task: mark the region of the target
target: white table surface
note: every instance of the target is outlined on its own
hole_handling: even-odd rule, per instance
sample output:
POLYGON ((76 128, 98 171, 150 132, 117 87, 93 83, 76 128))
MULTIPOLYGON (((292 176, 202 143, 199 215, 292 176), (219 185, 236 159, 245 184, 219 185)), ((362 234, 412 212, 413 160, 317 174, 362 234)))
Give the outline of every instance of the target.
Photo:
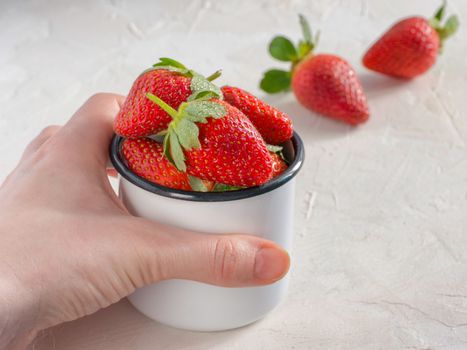
POLYGON ((436 0, 348 1, 139 1, 0 1, 0 182, 14 166, 27 142, 47 124, 63 124, 90 94, 101 91, 127 92, 135 76, 161 56, 174 57, 206 74, 223 67, 221 82, 239 85, 256 93, 259 78, 266 68, 280 65, 267 56, 266 47, 273 34, 282 33, 298 38, 297 12, 303 12, 322 33, 319 51, 340 53, 355 66, 366 89, 372 114, 368 124, 354 128, 317 116, 301 108, 289 94, 267 99, 290 114, 306 145, 306 164, 298 179, 296 206, 296 229, 291 288, 288 299, 264 320, 243 329, 220 333, 191 333, 168 328, 145 318, 124 301, 89 317, 57 327, 44 333, 34 349, 403 349, 467 349, 467 60, 467 0, 450 0, 450 10, 458 13, 465 24, 456 37, 450 40, 436 67, 424 76, 411 82, 393 80, 366 71, 360 64, 360 57, 370 42, 397 18, 412 14, 430 15, 440 2, 436 0))

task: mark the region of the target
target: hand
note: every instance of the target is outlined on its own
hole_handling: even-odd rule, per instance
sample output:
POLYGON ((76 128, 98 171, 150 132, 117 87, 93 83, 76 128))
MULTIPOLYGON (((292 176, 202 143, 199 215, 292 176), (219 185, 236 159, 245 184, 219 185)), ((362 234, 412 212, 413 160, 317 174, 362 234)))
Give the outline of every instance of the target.
POLYGON ((130 215, 111 188, 106 171, 108 146, 112 135, 112 121, 124 98, 111 94, 97 94, 89 99, 64 127, 54 126, 47 127, 29 144, 18 166, 8 177, 0 189, 0 347, 24 348, 40 330, 93 313, 114 303, 133 292, 136 288, 162 280, 175 278, 188 279, 226 286, 240 286, 269 284, 283 277, 289 266, 289 255, 276 244, 253 236, 231 235, 206 235, 168 227, 130 215))

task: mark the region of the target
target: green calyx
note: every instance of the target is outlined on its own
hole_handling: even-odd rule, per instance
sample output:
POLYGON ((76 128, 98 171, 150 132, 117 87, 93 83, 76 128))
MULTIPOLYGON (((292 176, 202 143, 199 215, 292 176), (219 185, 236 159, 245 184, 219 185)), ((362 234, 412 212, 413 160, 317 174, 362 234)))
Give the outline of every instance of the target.
POLYGON ((274 145, 267 144, 266 146, 268 150, 269 151, 273 153, 280 154, 282 152, 283 148, 282 146, 274 145))
POLYGON ((221 71, 219 70, 212 74, 207 78, 200 74, 194 71, 189 69, 181 63, 173 59, 165 57, 161 57, 157 63, 153 65, 153 69, 163 69, 179 73, 180 74, 191 78, 190 88, 192 92, 188 99, 190 101, 198 99, 201 97, 224 99, 222 93, 219 87, 211 82, 221 75, 221 71))
POLYGON ((299 19, 303 37, 295 47, 291 40, 283 36, 277 36, 273 38, 269 45, 269 52, 274 59, 285 62, 290 62, 291 66, 289 70, 273 69, 266 71, 260 83, 260 88, 268 93, 276 93, 290 90, 292 74, 297 64, 303 60, 306 56, 310 55, 317 44, 319 40, 319 33, 318 31, 314 37, 313 35, 308 22, 304 16, 299 13, 299 19))
POLYGON ((202 148, 199 139, 199 129, 196 123, 207 123, 207 118, 211 118, 218 119, 224 117, 226 113, 225 107, 214 101, 209 100, 213 97, 209 93, 202 96, 198 95, 197 99, 182 103, 177 111, 158 97, 150 93, 146 93, 147 98, 156 104, 173 118, 167 129, 157 135, 164 135, 163 147, 166 158, 176 166, 178 170, 186 172, 186 168, 184 150, 189 150, 202 148))
MULTIPOLYGON (((147 98, 156 104, 173 118, 167 129, 160 132, 155 136, 163 137, 164 153, 167 159, 171 162, 181 171, 186 171, 185 157, 183 150, 199 149, 201 146, 199 140, 199 130, 196 123, 206 123, 208 117, 217 118, 223 117, 226 113, 225 108, 217 103, 208 100, 213 99, 223 99, 223 95, 219 87, 211 82, 221 75, 221 71, 219 70, 207 77, 187 68, 186 66, 174 59, 163 57, 157 63, 153 65, 153 69, 165 69, 191 78, 190 88, 192 93, 185 102, 181 104, 178 110, 174 109, 157 96, 150 93, 146 94, 147 98)), ((195 191, 202 191, 204 185, 201 180, 197 181, 192 176, 189 181, 195 191)))
POLYGON ((460 25, 459 19, 456 15, 452 15, 443 23, 446 11, 447 4, 446 0, 442 0, 444 1, 433 17, 429 22, 431 26, 435 29, 439 36, 440 40, 440 49, 442 50, 445 40, 450 37, 456 33, 460 25))
POLYGON ((185 66, 181 63, 173 59, 165 57, 161 57, 158 62, 153 65, 154 68, 159 69, 164 69, 180 73, 181 74, 189 76, 190 74, 190 70, 185 66))
MULTIPOLYGON (((188 176, 189 182, 191 187, 194 191, 201 192, 209 192, 209 191, 202 179, 189 175, 188 176)), ((245 188, 246 187, 228 185, 220 183, 216 183, 210 191, 211 192, 223 192, 240 190, 245 188)))
POLYGON ((219 192, 234 191, 243 189, 246 187, 228 185, 219 183, 216 183, 212 190, 212 192, 219 192))
POLYGON ((192 93, 188 98, 188 101, 192 101, 203 98, 205 99, 214 98, 223 99, 223 95, 219 87, 210 81, 216 78, 222 74, 218 71, 209 77, 207 78, 197 73, 192 71, 193 76, 192 77, 190 86, 192 93))
POLYGON ((189 184, 194 191, 201 192, 208 192, 208 189, 202 180, 194 176, 188 175, 189 184))
POLYGON ((287 164, 289 164, 289 162, 285 157, 283 153, 283 146, 273 145, 268 144, 266 145, 269 152, 274 153, 280 156, 281 159, 287 164))

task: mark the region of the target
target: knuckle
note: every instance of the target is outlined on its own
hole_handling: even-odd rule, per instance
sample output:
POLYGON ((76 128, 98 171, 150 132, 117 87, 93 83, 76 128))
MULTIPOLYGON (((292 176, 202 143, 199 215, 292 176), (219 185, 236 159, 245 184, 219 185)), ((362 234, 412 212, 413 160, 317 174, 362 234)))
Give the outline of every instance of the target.
POLYGON ((42 129, 42 130, 39 135, 40 136, 44 137, 48 137, 54 134, 55 132, 59 127, 58 125, 49 125, 42 129))
POLYGON ((49 147, 45 146, 42 146, 44 147, 40 147, 32 156, 31 159, 36 165, 39 164, 43 163, 51 159, 53 155, 53 150, 49 150, 49 147))
POLYGON ((236 246, 235 242, 230 238, 219 238, 215 241, 214 248, 213 270, 216 280, 226 282, 234 280, 239 266, 240 253, 236 246))
POLYGON ((113 95, 111 94, 102 92, 98 92, 90 96, 87 102, 92 103, 97 103, 101 102, 106 101, 113 95))
POLYGON ((100 93, 96 93, 89 97, 82 107, 87 106, 87 107, 92 106, 99 106, 103 108, 111 108, 109 109, 121 108, 122 102, 123 104, 124 97, 116 94, 103 92, 98 92, 100 93))
POLYGON ((107 94, 102 92, 98 92, 93 94, 89 97, 89 100, 99 100, 105 98, 105 97, 107 94))
POLYGON ((43 147, 46 142, 47 141, 55 134, 60 127, 61 126, 55 125, 49 125, 41 130, 41 131, 36 137, 28 146, 30 149, 32 146, 33 150, 39 151, 41 147, 43 147))

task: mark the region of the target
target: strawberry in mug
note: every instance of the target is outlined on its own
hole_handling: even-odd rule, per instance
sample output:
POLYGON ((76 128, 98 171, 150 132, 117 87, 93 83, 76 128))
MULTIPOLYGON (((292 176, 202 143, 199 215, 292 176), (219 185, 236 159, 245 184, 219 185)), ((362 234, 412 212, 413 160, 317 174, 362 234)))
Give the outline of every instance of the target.
MULTIPOLYGON (((210 81, 218 76, 217 72, 207 79, 173 59, 163 58, 153 68, 145 71, 136 80, 120 112, 116 117, 114 127, 117 134, 131 139, 158 135, 164 139, 159 146, 155 140, 126 141, 123 145, 123 154, 129 167, 140 176, 157 183, 174 188, 199 191, 216 190, 219 186, 209 186, 210 183, 223 185, 224 191, 229 186, 233 189, 262 185, 273 177, 273 161, 266 142, 277 145, 292 139, 292 122, 288 116, 263 102, 247 92, 238 88, 228 87, 219 88, 210 81), (168 163, 172 163, 175 168, 170 167, 168 163), (222 100, 225 94, 226 101, 222 100)), ((282 156, 280 150, 276 150, 276 155, 282 156)))

